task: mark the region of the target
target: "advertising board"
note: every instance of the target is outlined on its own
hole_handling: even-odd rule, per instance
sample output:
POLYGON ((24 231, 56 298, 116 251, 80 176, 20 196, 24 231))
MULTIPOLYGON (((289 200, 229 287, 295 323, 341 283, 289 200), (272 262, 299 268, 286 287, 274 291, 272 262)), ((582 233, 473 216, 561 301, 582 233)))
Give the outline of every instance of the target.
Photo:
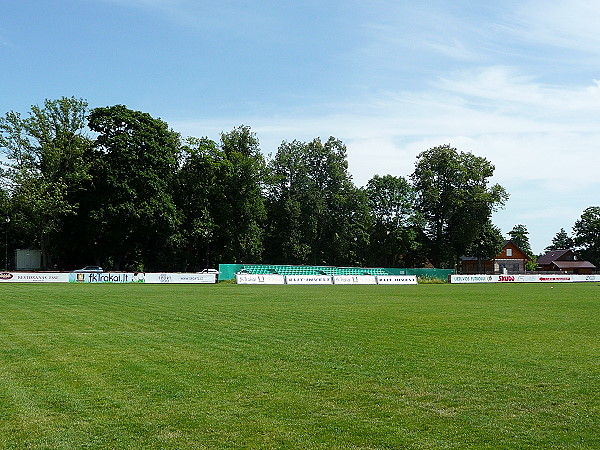
POLYGON ((333 275, 333 283, 337 285, 367 285, 376 284, 376 280, 375 276, 371 275, 333 275))
POLYGON ((76 273, 69 273, 69 282, 74 283, 145 283, 145 273, 106 272, 101 272, 97 273, 93 272, 78 272, 76 273))
POLYGON ((160 284, 213 284, 217 282, 217 273, 145 273, 145 283, 160 284))
POLYGON ((450 275, 450 283, 557 283, 580 282, 587 282, 600 281, 600 275, 582 275, 560 274, 548 274, 522 275, 517 274, 513 275, 450 275))
POLYGON ((377 284, 383 284, 381 285, 387 284, 391 285, 394 284, 399 285, 403 285, 418 284, 416 275, 387 275, 383 276, 376 276, 377 284))
POLYGON ((136 283, 159 284, 213 284, 217 282, 216 273, 149 273, 104 272, 100 273, 69 273, 69 281, 77 283, 136 283))
POLYGON ((328 275, 285 275, 285 284, 312 284, 319 285, 328 284, 332 284, 332 277, 328 275))
POLYGON ((267 274, 263 275, 255 274, 236 274, 236 284, 285 284, 284 275, 275 275, 267 274))
POLYGON ((208 284, 217 282, 217 273, 146 273, 108 272, 9 272, 0 272, 0 283, 13 283, 17 282, 26 283, 131 283, 149 283, 162 284, 166 283, 189 284, 208 284))
POLYGON ((495 282, 493 275, 450 275, 450 283, 489 283, 495 282))
POLYGON ((4 282, 21 283, 65 283, 69 281, 69 273, 51 272, 2 272, 0 275, 0 283, 4 282))

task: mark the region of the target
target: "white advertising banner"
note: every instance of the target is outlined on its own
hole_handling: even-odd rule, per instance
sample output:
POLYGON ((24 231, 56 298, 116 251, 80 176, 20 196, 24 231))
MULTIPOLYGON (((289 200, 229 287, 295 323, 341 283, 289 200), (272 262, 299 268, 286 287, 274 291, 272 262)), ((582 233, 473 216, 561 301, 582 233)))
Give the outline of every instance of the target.
POLYGON ((69 273, 51 272, 2 272, 0 275, 0 283, 4 282, 37 283, 65 283, 69 282, 69 273))
POLYGON ((288 284, 316 284, 314 285, 332 284, 332 277, 328 275, 285 275, 285 283, 288 284))
POLYGON ((88 272, 0 272, 0 283, 6 282, 35 283, 141 283, 206 284, 213 284, 217 282, 217 273, 150 273, 102 272, 96 273, 88 272))
POLYGON ((386 275, 384 276, 376 276, 377 284, 402 284, 406 285, 411 284, 418 284, 417 277, 416 275, 386 275))
POLYGON ((375 276, 371 275, 333 275, 333 283, 337 285, 367 285, 376 284, 376 280, 375 276))
POLYGON ((581 275, 559 274, 537 274, 533 275, 450 275, 450 283, 550 283, 587 282, 600 281, 600 275, 581 275))
POLYGON ((160 284, 213 284, 217 282, 217 273, 145 273, 145 283, 160 284))
POLYGON ((141 272, 137 273, 117 272, 104 272, 100 273, 69 273, 69 282, 80 283, 136 283, 159 284, 213 284, 217 282, 216 273, 145 273, 141 272))
POLYGON ((100 272, 96 273, 92 272, 77 272, 73 273, 69 273, 69 282, 76 283, 144 283, 146 282, 145 278, 146 274, 141 272, 139 273, 111 272, 100 272))
POLYGON ((494 282, 494 275, 450 275, 450 283, 490 283, 494 282))
POLYGON ((285 280, 283 275, 265 274, 264 275, 258 274, 236 274, 236 284, 284 284, 285 280))

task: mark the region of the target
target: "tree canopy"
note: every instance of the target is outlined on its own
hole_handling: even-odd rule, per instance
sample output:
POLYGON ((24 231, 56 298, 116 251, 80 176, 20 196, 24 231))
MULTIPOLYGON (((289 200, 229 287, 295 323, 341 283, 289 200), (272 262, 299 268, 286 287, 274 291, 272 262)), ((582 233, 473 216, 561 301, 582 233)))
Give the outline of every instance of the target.
POLYGON ((585 209, 579 220, 577 220, 573 228, 574 236, 574 241, 582 257, 596 265, 596 267, 600 267, 600 207, 596 206, 592 206, 585 209))
POLYGON ((504 205, 508 195, 503 187, 497 184, 488 187, 489 179, 494 173, 494 166, 485 158, 476 156, 471 153, 460 152, 449 145, 442 145, 425 151, 418 155, 414 171, 410 178, 417 193, 416 208, 425 220, 424 232, 428 240, 427 244, 429 259, 436 267, 454 267, 459 259, 482 233, 490 220, 493 211, 504 205))
POLYGON ((502 186, 489 184, 495 168, 488 160, 444 145, 424 151, 418 157, 410 179, 392 175, 374 175, 364 187, 356 187, 349 172, 346 145, 337 138, 283 141, 273 156, 264 157, 256 134, 245 124, 220 134, 218 142, 205 137, 182 137, 159 118, 118 105, 89 109, 86 100, 65 97, 32 107, 26 117, 11 111, 0 119, 0 148, 4 155, 0 208, 14 230, 11 248, 31 244, 43 248, 45 268, 71 269, 78 265, 98 264, 110 269, 153 270, 201 270, 222 263, 265 262, 322 265, 419 266, 428 262, 440 267, 454 267, 461 256, 469 251, 481 255, 492 254, 498 245, 499 230, 491 223, 491 212, 504 205, 508 195, 502 186))
POLYGON ((89 164, 86 157, 93 143, 86 133, 87 102, 81 99, 63 97, 57 100, 46 100, 42 107, 35 105, 31 107, 27 117, 22 117, 19 113, 9 112, 0 120, 0 146, 7 160, 2 171, 2 181, 11 199, 8 213, 11 217, 13 227, 25 234, 29 242, 41 247, 44 269, 53 266, 52 255, 60 239, 60 233, 67 217, 76 214, 79 207, 77 195, 89 179, 89 164))

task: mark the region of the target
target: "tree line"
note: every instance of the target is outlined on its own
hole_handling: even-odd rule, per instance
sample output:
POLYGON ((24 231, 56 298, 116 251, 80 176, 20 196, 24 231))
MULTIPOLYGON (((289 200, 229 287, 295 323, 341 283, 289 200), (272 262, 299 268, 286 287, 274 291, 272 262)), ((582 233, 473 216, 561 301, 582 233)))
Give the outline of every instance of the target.
POLYGON ((390 175, 374 175, 363 188, 355 186, 348 171, 346 146, 337 138, 283 141, 273 156, 264 157, 255 132, 243 125, 221 134, 218 142, 205 137, 182 137, 159 118, 118 105, 90 109, 85 100, 65 97, 32 107, 25 116, 10 110, 0 120, 0 146, 4 158, 1 175, 0 212, 5 218, 6 243, 11 249, 35 246, 42 250, 44 268, 65 270, 94 263, 112 270, 167 271, 195 271, 225 263, 271 263, 352 266, 419 266, 427 262, 437 267, 456 267, 461 255, 494 256, 504 241, 500 230, 491 223, 492 212, 504 205, 509 196, 503 187, 489 182, 495 168, 488 160, 443 144, 418 154, 414 171, 408 178, 390 175))

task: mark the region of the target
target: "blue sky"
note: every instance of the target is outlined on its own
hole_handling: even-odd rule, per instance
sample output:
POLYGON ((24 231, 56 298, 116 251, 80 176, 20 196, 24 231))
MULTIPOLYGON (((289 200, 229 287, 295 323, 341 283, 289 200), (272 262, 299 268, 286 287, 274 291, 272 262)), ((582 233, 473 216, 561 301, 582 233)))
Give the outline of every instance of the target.
POLYGON ((375 174, 410 175, 419 152, 444 143, 489 159, 497 167, 493 181, 505 186, 511 196, 505 208, 494 215, 494 221, 506 234, 515 224, 526 224, 533 250, 540 253, 562 227, 569 231, 586 207, 600 204, 600 3, 586 0, 461 1, 305 0, 301 1, 183 0, 2 0, 0 7, 0 114, 10 110, 26 112, 32 104, 41 104, 45 98, 73 96, 87 99, 91 107, 124 104, 162 118, 185 136, 219 138, 219 133, 245 123, 258 134, 264 154, 274 153, 282 140, 336 137, 347 143, 350 170, 357 185, 362 186, 375 174))

